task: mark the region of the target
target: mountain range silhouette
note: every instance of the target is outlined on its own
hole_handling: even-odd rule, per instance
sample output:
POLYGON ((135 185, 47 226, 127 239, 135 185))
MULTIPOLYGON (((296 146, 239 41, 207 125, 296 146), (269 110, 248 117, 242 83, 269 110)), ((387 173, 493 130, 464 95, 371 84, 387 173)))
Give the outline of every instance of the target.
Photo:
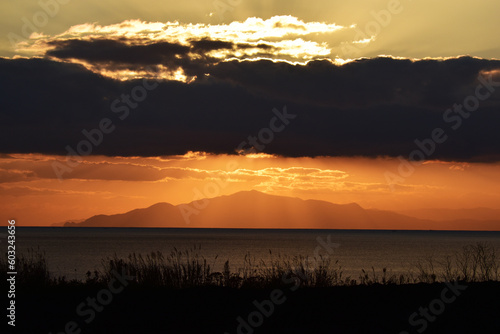
POLYGON ((336 204, 319 200, 306 200, 290 197, 271 195, 253 190, 240 192, 230 195, 203 199, 186 204, 174 205, 167 203, 158 203, 146 208, 136 209, 122 214, 106 215, 96 215, 81 222, 66 222, 63 226, 70 227, 157 227, 180 228, 243 228, 336 229, 375 229, 404 230, 500 230, 500 220, 461 219, 449 220, 434 220, 417 218, 390 211, 371 209, 365 209, 356 203, 346 204, 336 204))

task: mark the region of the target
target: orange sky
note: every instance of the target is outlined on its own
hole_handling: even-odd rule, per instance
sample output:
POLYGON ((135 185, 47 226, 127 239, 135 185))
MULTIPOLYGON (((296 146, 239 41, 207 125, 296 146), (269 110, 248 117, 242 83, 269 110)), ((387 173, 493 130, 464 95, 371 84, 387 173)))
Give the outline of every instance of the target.
POLYGON ((244 156, 210 155, 202 153, 191 153, 181 156, 139 158, 108 157, 98 156, 86 157, 59 181, 52 168, 55 160, 65 164, 65 157, 42 155, 4 155, 0 160, 0 208, 4 221, 14 217, 18 225, 46 225, 77 219, 84 219, 96 214, 107 214, 120 213, 161 202, 176 204, 185 203, 204 197, 214 197, 252 189, 276 195, 294 196, 305 199, 319 199, 341 204, 355 202, 366 208, 397 210, 428 208, 474 208, 479 207, 500 208, 500 164, 456 163, 432 161, 416 166, 411 175, 398 175, 398 168, 402 164, 398 159, 334 158, 285 158, 266 155, 244 156), (386 177, 388 172, 398 176, 397 183, 390 185, 386 177))
POLYGON ((7 83, 0 92, 6 102, 1 110, 0 203, 3 224, 14 217, 18 225, 47 225, 89 218, 94 215, 121 213, 163 202, 179 204, 253 189, 270 194, 329 201, 340 204, 356 202, 363 207, 399 211, 432 208, 500 208, 500 163, 497 126, 500 101, 500 52, 496 35, 500 22, 497 18, 500 2, 492 0, 456 4, 451 1, 319 1, 312 7, 308 1, 230 1, 229 9, 221 11, 218 1, 160 2, 151 7, 134 0, 107 1, 88 0, 84 2, 70 2, 50 8, 33 0, 0 3, 0 28, 6 38, 0 41, 0 81, 7 83), (267 133, 266 146, 244 141, 255 150, 289 156, 331 156, 312 158, 288 158, 263 154, 245 156, 191 152, 181 156, 145 157, 111 157, 98 155, 142 155, 181 154, 190 150, 231 153, 244 151, 234 146, 257 128, 260 142, 267 133), (84 136, 94 144, 78 162, 50 154, 61 153, 84 136), (430 151, 423 159, 434 159, 418 165, 396 158, 367 158, 381 156, 411 156, 415 146, 430 151), (420 147, 430 133, 441 150, 420 147), (120 131, 98 148, 105 135, 120 127, 120 131), (275 132, 271 122, 280 119, 284 126, 275 132), (499 161, 495 163, 452 162, 455 158, 470 161, 499 161), (48 18, 42 25, 35 22, 42 14, 48 18), (271 143, 286 124, 287 130, 271 143), (434 130, 446 135, 435 139, 434 130), (270 109, 283 104, 283 111, 270 109), (34 154, 18 154, 14 152, 39 152, 34 154), (298 115, 300 120, 287 125, 298 115))

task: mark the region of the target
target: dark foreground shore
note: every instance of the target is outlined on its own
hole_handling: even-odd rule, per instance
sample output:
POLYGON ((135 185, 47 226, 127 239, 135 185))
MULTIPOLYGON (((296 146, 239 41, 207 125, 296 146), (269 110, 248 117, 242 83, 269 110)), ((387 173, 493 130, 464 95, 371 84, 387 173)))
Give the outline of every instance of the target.
POLYGON ((117 279, 113 285, 59 285, 40 288, 18 286, 16 293, 16 313, 15 330, 8 325, 8 333, 173 333, 343 333, 472 333, 477 334, 500 333, 500 282, 415 284, 395 285, 346 286, 323 288, 297 287, 293 284, 275 289, 237 289, 217 287, 206 287, 186 289, 157 288, 129 285, 123 286, 117 279))

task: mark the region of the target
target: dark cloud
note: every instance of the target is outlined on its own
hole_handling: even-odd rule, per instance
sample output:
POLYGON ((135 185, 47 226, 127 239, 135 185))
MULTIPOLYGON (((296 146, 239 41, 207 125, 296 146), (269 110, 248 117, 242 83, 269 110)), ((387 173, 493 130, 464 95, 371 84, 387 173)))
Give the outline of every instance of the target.
POLYGON ((190 40, 188 45, 166 42, 155 42, 147 44, 140 44, 144 42, 122 39, 92 39, 88 40, 74 39, 48 41, 47 45, 52 48, 45 53, 47 57, 63 60, 78 60, 95 66, 102 70, 114 71, 122 69, 134 71, 141 71, 155 69, 158 64, 174 71, 181 67, 189 76, 202 75, 208 71, 207 66, 218 63, 220 60, 207 55, 207 52, 218 50, 226 50, 232 52, 237 50, 254 48, 262 50, 272 50, 272 46, 262 43, 255 45, 247 43, 236 43, 203 38, 195 40, 190 40))
POLYGON ((178 55, 183 55, 189 52, 190 47, 172 43, 162 42, 146 45, 130 45, 123 41, 105 39, 85 40, 73 39, 69 40, 48 41, 48 45, 55 48, 48 51, 46 55, 62 59, 72 58, 85 60, 91 62, 112 62, 132 64, 143 64, 145 65, 160 64, 171 61, 178 55))
POLYGON ((205 38, 204 39, 191 41, 192 48, 196 51, 201 51, 203 52, 224 49, 233 49, 234 45, 234 43, 226 41, 222 41, 212 40, 205 38))
POLYGON ((377 105, 424 106, 441 110, 456 102, 460 102, 467 94, 474 93, 474 86, 480 70, 500 69, 500 61, 493 61, 463 57, 444 61, 432 60, 411 61, 406 59, 400 60, 389 58, 362 59, 340 66, 335 66, 328 60, 309 62, 306 66, 262 61, 257 64, 250 62, 224 62, 213 68, 210 74, 220 79, 227 80, 252 89, 256 92, 274 97, 278 94, 284 99, 327 107, 348 108, 357 107, 361 108, 377 105))
MULTIPOLYGON (((93 147, 92 154, 139 156, 182 154, 188 151, 205 151, 215 153, 233 153, 240 143, 269 125, 274 107, 280 110, 286 105, 289 113, 297 115, 283 131, 274 134, 274 140, 265 145, 264 152, 292 156, 408 156, 416 147, 414 141, 428 139, 435 128, 442 128, 449 138, 442 144, 438 144, 430 159, 474 161, 500 161, 500 86, 468 118, 459 120, 457 114, 450 114, 454 121, 445 122, 442 114, 455 103, 462 103, 467 96, 474 95, 480 73, 500 68, 500 61, 462 57, 457 59, 412 61, 387 58, 366 59, 339 66, 327 61, 314 61, 304 65, 294 65, 283 62, 260 61, 246 62, 233 61, 213 64, 203 69, 211 76, 202 76, 190 84, 164 80, 133 108, 121 102, 114 104, 123 111, 113 112, 113 103, 143 85, 143 80, 116 81, 90 72, 82 66, 40 59, 0 59, 0 96, 3 104, 0 113, 0 152, 8 154, 33 152, 66 154, 67 144, 75 150, 79 142, 86 139, 82 131, 96 129, 103 118, 109 118, 116 128, 112 133, 104 135, 101 144, 93 147), (129 116, 120 120, 126 108, 129 116)), ((208 43, 203 48, 217 47, 208 43)))

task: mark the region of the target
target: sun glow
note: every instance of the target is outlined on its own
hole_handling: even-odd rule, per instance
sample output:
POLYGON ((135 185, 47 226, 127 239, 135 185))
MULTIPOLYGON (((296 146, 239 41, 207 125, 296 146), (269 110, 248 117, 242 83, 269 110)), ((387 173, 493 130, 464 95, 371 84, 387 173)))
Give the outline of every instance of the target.
POLYGON ((61 182, 56 178, 51 165, 55 161, 65 162, 66 157, 37 154, 14 154, 0 159, 0 178, 9 182, 0 183, 0 209, 7 213, 12 212, 25 221, 35 222, 44 225, 70 218, 85 218, 97 213, 107 214, 125 212, 136 208, 149 206, 158 202, 168 202, 174 204, 188 203, 201 197, 211 197, 231 194, 239 191, 255 189, 270 194, 329 201, 337 204, 357 203, 364 207, 388 210, 430 208, 439 200, 442 207, 455 208, 490 207, 499 209, 500 197, 498 190, 500 179, 500 164, 454 163, 431 161, 421 165, 416 173, 391 190, 384 176, 384 171, 396 169, 400 161, 396 159, 334 158, 287 158, 261 153, 244 156, 234 155, 219 155, 202 152, 188 152, 184 155, 157 157, 112 157, 96 156, 82 157, 81 163, 61 182), (10 200, 13 196, 17 198, 15 206, 10 200), (486 180, 477 177, 481 175, 488 176, 486 180), (456 186, 459 177, 461 186, 456 186))
POLYGON ((126 55, 128 49, 158 45, 168 42, 172 47, 172 52, 178 52, 174 58, 181 64, 209 61, 213 65, 229 59, 250 60, 269 58, 274 60, 304 63, 310 60, 327 57, 332 51, 327 42, 318 42, 310 39, 319 34, 331 34, 344 29, 351 29, 338 25, 319 22, 305 22, 289 15, 272 16, 268 20, 252 17, 240 22, 236 21, 228 24, 186 24, 178 22, 148 22, 137 20, 130 20, 105 26, 94 23, 87 23, 73 26, 61 34, 50 36, 43 34, 32 34, 28 40, 17 45, 17 51, 37 56, 48 55, 54 59, 81 64, 96 73, 119 80, 127 80, 143 77, 154 77, 159 79, 192 82, 197 76, 187 74, 185 70, 179 66, 162 60, 152 65, 157 68, 154 72, 143 66, 139 67, 134 63, 128 63, 125 57, 120 63, 117 59, 106 59, 108 54, 100 46, 90 51, 94 43, 118 43, 123 50, 122 55, 126 55), (99 59, 86 59, 85 57, 67 56, 76 42, 79 48, 92 55, 103 52, 99 59), (207 50, 198 48, 204 48, 203 43, 207 45, 207 50), (183 48, 190 51, 184 53, 183 48))

